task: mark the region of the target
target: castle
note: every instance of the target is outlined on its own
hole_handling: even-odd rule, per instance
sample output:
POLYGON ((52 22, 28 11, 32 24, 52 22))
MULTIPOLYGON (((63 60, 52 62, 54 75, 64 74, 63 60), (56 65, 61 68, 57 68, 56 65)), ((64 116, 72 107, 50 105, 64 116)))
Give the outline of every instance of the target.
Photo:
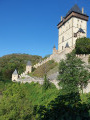
MULTIPOLYGON (((65 17, 62 17, 61 15, 61 20, 57 26, 58 28, 58 49, 57 51, 55 45, 53 48, 53 54, 51 56, 39 63, 38 63, 35 65, 33 67, 36 68, 40 66, 48 61, 53 59, 54 61, 59 62, 60 62, 61 59, 65 59, 67 53, 69 53, 74 49, 77 37, 78 38, 87 37, 87 22, 89 17, 88 15, 84 13, 84 8, 82 8, 82 10, 76 5, 74 5, 68 12, 65 17)), ((27 73, 30 73, 32 71, 32 66, 30 61, 28 61, 26 67, 26 71, 20 75, 19 74, 19 78, 25 77, 28 79, 26 80, 18 79, 18 74, 16 70, 14 72, 12 75, 12 81, 23 82, 23 83, 28 82, 29 82, 29 83, 33 81, 36 82, 40 82, 38 83, 43 84, 43 79, 39 80, 41 78, 37 79, 37 80, 27 75, 27 73)), ((79 57, 86 61, 87 61, 89 55, 85 56, 86 55, 80 55, 82 56, 77 56, 79 57)), ((58 88, 58 83, 55 79, 54 81, 50 81, 53 82, 58 88)), ((88 87, 87 90, 85 89, 86 92, 88 92, 88 87)), ((89 85, 90 83, 87 85, 89 85)))
POLYGON ((61 20, 59 24, 57 25, 59 33, 58 34, 58 52, 64 51, 63 50, 67 47, 71 47, 72 49, 75 45, 76 39, 79 38, 83 37, 87 37, 87 22, 89 17, 84 13, 84 9, 83 7, 81 12, 80 8, 76 5, 74 5, 68 12, 65 17, 62 17, 61 15, 61 20))

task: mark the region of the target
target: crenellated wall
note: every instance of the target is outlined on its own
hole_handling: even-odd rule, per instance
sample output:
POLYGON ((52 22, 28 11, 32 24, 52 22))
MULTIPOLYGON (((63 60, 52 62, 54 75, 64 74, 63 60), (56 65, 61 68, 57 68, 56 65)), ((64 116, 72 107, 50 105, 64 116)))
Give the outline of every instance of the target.
POLYGON ((83 60, 81 61, 83 61, 87 64, 89 64, 88 61, 90 54, 77 54, 76 56, 81 59, 83 60))

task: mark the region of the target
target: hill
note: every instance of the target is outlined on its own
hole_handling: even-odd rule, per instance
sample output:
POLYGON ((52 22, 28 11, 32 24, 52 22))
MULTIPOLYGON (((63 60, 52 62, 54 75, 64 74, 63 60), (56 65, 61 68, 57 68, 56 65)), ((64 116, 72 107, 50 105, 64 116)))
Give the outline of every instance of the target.
POLYGON ((19 74, 20 74, 25 71, 26 64, 28 60, 30 60, 32 64, 33 65, 39 62, 42 58, 43 57, 35 55, 21 54, 9 54, 11 55, 6 55, 2 57, 0 57, 0 81, 3 80, 10 80, 11 78, 12 73, 16 68, 18 70, 19 74))

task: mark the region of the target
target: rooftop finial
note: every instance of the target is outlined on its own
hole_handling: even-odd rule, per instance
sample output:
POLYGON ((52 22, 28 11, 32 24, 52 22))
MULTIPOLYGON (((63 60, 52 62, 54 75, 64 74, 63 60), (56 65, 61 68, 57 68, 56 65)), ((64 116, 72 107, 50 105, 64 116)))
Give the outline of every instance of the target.
POLYGON ((56 48, 55 43, 53 47, 54 48, 56 48))
POLYGON ((62 15, 61 17, 61 22, 62 20, 62 15))
POLYGON ((82 14, 84 14, 84 8, 82 6, 82 14))

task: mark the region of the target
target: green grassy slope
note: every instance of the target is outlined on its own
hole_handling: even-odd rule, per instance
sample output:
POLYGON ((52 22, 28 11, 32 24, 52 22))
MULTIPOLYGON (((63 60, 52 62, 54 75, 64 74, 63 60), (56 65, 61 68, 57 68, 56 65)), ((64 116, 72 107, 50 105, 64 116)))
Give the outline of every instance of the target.
POLYGON ((31 73, 30 72, 30 76, 43 77, 44 77, 45 74, 48 74, 49 71, 58 65, 58 63, 57 63, 52 60, 49 61, 44 64, 40 66, 31 73))
POLYGON ((59 64, 57 64, 54 68, 49 71, 48 72, 47 74, 48 76, 53 74, 57 72, 58 72, 59 66, 59 64))

